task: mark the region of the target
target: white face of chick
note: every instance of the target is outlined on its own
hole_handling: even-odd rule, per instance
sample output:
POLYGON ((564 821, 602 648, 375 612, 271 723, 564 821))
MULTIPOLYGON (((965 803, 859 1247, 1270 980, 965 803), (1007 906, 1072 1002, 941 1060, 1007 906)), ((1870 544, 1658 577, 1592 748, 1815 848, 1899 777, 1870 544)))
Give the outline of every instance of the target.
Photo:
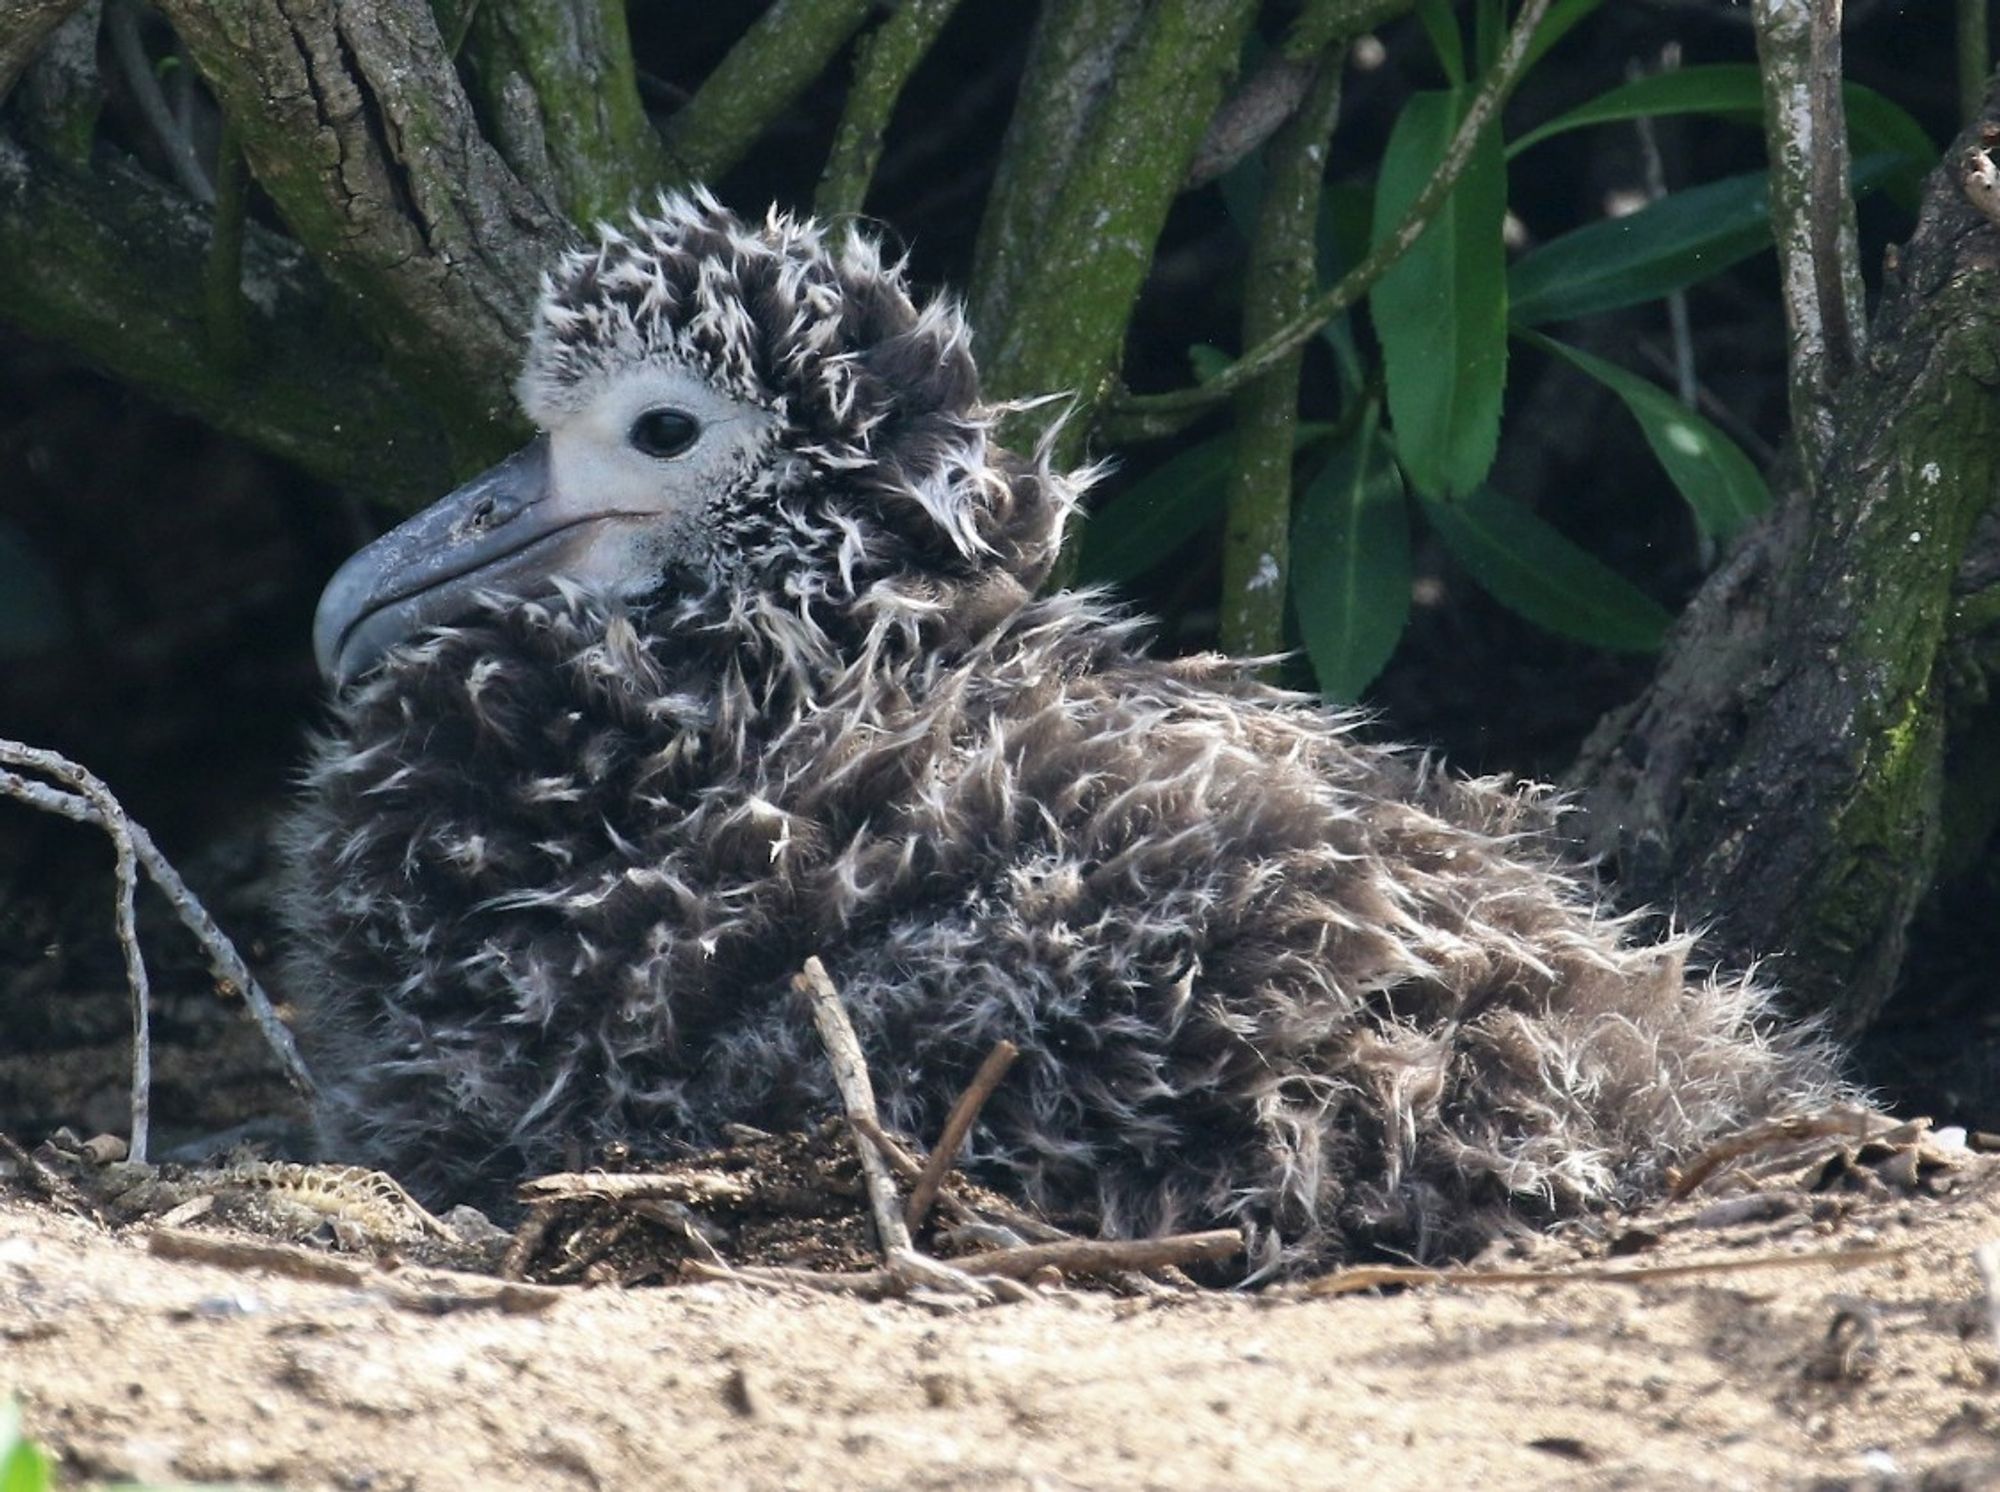
POLYGON ((669 563, 700 565, 712 552, 728 496, 740 491, 769 457, 780 419, 776 414, 729 397, 682 364, 647 363, 604 379, 591 395, 548 421, 550 501, 580 529, 559 564, 548 569, 603 594, 627 597, 649 590, 669 563))
POLYGON ((780 415, 731 397, 682 362, 641 361, 596 378, 553 407, 537 410, 545 434, 528 447, 370 544, 343 564, 321 597, 314 641, 323 674, 344 684, 418 631, 468 614, 483 592, 529 595, 546 592, 561 578, 608 597, 629 598, 651 591, 671 565, 708 569, 738 496, 773 455, 780 415))

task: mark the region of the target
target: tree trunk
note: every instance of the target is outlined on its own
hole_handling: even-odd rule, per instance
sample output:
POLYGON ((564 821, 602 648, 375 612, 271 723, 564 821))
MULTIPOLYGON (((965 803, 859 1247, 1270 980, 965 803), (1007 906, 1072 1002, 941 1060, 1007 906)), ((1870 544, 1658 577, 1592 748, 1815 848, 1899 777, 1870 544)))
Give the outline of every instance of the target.
MULTIPOLYGON (((1917 230, 1890 273, 1864 361, 1836 392, 1827 459, 1816 484, 1795 470, 1770 521, 1750 535, 1681 619, 1654 683, 1638 701, 1601 723, 1572 774, 1585 806, 1587 847, 1607 857, 1625 893, 1713 929, 1709 945, 1730 962, 1783 953, 1775 971, 1799 1008, 1826 1010, 1844 1032, 1864 1028, 1890 993, 1902 961, 1908 924, 1938 865, 1948 714, 1967 671, 1952 667, 1983 608, 1966 590, 1975 527, 1994 502, 2000 432, 2000 231, 1965 200, 1959 162, 1979 137, 1975 124, 1929 181, 1917 230)), ((1986 120, 2000 116, 2000 96, 1988 96, 1986 120)))

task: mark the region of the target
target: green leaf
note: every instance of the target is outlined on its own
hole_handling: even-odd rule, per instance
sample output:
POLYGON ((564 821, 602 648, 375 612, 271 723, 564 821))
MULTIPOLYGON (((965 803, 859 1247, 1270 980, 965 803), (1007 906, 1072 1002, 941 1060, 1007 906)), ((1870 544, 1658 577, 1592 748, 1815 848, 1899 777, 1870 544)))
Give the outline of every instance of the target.
POLYGON ((1474 13, 1474 64, 1477 71, 1483 74, 1493 66, 1507 28, 1503 0, 1475 0, 1474 13))
MULTIPOLYGON (((1461 180, 1422 236, 1378 282, 1368 301, 1384 357, 1389 412, 1404 470, 1417 490, 1438 497, 1472 491, 1490 468, 1498 438, 1506 365, 1507 284, 1502 239, 1506 183, 1497 130, 1484 131, 1461 180)), ((1390 136, 1378 179, 1374 227, 1378 241, 1390 234, 1433 174, 1459 122, 1467 95, 1459 91, 1419 93, 1410 97, 1390 136)))
MULTIPOLYGON (((1316 227, 1318 282, 1322 290, 1330 287, 1348 267, 1364 258, 1369 244, 1373 196, 1370 186, 1358 183, 1327 183, 1322 190, 1316 227)), ((1354 337, 1351 311, 1331 319, 1319 333, 1332 352, 1343 392, 1343 401, 1365 385, 1367 377, 1364 362, 1354 337)))
POLYGON ((1303 641, 1323 693, 1338 700, 1355 701, 1386 664, 1404 630, 1412 597, 1408 508, 1398 468, 1378 429, 1378 410, 1371 405, 1353 437, 1341 446, 1300 495, 1292 529, 1292 598, 1303 641))
POLYGON ((1518 259, 1508 273, 1510 315, 1518 327, 1569 319, 1656 299, 1719 273, 1770 244, 1768 175, 1757 171, 1674 192, 1626 216, 1600 219, 1552 240, 1518 259))
MULTIPOLYGON (((1508 272, 1508 310, 1516 326, 1540 325, 1650 301, 1714 276, 1770 244, 1768 174, 1757 171, 1674 192, 1628 215, 1597 220, 1548 242, 1517 260, 1508 272)), ((1858 197, 1882 183, 1894 165, 1888 157, 1873 154, 1855 165, 1854 188, 1858 197)))
POLYGON ((1091 583, 1125 583, 1161 562, 1221 512, 1235 452, 1234 433, 1224 433, 1186 449, 1142 477, 1084 523, 1078 570, 1079 579, 1091 583))
POLYGON ((1528 342, 1571 363, 1612 390, 1637 420, 1646 439, 1690 509, 1701 532, 1717 540, 1725 540, 1770 506, 1769 488, 1754 464, 1723 432, 1653 383, 1595 356, 1534 333, 1522 333, 1528 342))
POLYGON ((1516 502, 1486 487, 1458 501, 1423 500, 1425 513, 1437 535, 1482 587, 1508 608, 1552 632, 1614 651, 1649 652, 1658 649, 1670 620, 1668 613, 1648 596, 1516 502))
POLYGON ((1429 38, 1440 65, 1453 88, 1462 88, 1467 80, 1461 33, 1450 0, 1417 0, 1416 8, 1419 19, 1429 38))
POLYGON ((1202 384, 1209 382, 1231 366, 1235 360, 1231 355, 1222 349, 1206 343, 1190 345, 1187 356, 1196 382, 1202 384))
MULTIPOLYGON (((1221 515, 1225 505, 1227 483, 1235 461, 1234 433, 1225 432, 1184 450, 1143 476, 1084 523, 1078 573, 1082 582, 1114 584, 1130 582, 1163 561, 1221 515)), ((1328 422, 1302 422, 1297 428, 1296 443, 1301 450, 1325 439, 1336 428, 1328 422)))
MULTIPOLYGON (((1758 68, 1753 64, 1715 64, 1650 75, 1613 88, 1521 136, 1506 147, 1509 159, 1545 139, 1589 125, 1686 114, 1703 114, 1755 124, 1761 120, 1763 105, 1758 68)), ((1851 81, 1842 86, 1851 147, 1856 156, 1879 153, 1895 158, 1884 183, 1900 205, 1913 210, 1923 177, 1937 161, 1941 149, 1909 113, 1876 91, 1851 81)))
POLYGON ((11 1401, 0 1402, 0 1492, 46 1492, 53 1487, 52 1470, 47 1456, 22 1435, 18 1405, 11 1401))

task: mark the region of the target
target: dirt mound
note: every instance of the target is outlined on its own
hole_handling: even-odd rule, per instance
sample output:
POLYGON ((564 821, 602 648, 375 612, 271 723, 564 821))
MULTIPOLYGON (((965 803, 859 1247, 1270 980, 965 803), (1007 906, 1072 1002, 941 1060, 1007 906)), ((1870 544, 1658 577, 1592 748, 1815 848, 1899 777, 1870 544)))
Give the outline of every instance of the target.
POLYGON ((2000 1160, 1972 1158, 1914 1193, 1765 1186, 1572 1229, 1493 1261, 1541 1281, 1422 1287, 1384 1296, 1182 1291, 1130 1298, 1057 1286, 1024 1301, 946 1315, 914 1304, 728 1283, 550 1290, 309 1251, 220 1229, 195 1259, 164 1246, 188 1231, 147 1221, 119 1230, 44 1201, 0 1198, 0 1383, 72 1480, 201 1479, 302 1489, 749 1487, 1515 1487, 2000 1488, 2000 1367, 1975 1248, 2000 1237, 2000 1160))

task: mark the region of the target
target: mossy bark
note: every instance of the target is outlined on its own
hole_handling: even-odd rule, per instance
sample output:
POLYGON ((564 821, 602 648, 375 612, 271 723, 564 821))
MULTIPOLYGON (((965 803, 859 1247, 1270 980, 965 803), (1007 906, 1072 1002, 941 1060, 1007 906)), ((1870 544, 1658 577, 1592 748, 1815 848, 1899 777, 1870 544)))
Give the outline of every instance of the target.
POLYGON ((1022 79, 981 225, 968 292, 968 310, 974 327, 995 337, 1008 321, 1018 291, 1036 257, 1041 232, 1069 176, 1091 122, 1143 10, 1141 0, 1044 0, 1031 39, 1022 79))
POLYGON ((330 7, 308 0, 163 0, 162 6, 240 135, 251 170, 297 239, 348 297, 408 387, 434 403, 452 432, 462 468, 481 466, 511 447, 525 433, 510 390, 529 322, 538 272, 570 232, 558 213, 518 179, 481 135, 469 102, 458 85, 432 13, 421 0, 352 0, 330 7))
MULTIPOLYGON (((89 0, 69 12, 52 30, 32 36, 29 55, 0 60, 0 99, 6 96, 4 69, 18 62, 25 65, 12 107, 24 140, 36 149, 79 168, 87 164, 105 93, 98 67, 97 39, 102 18, 102 0, 89 0)), ((35 33, 35 23, 48 17, 48 8, 32 2, 24 16, 10 19, 28 22, 27 31, 35 33)), ((6 33, 11 40, 22 35, 10 27, 6 33)))
POLYGON ((0 100, 4 100, 27 67, 58 27, 82 4, 82 0, 17 0, 0 23, 0 100))
POLYGON ((586 224, 620 214, 668 176, 667 153, 640 101, 623 0, 484 0, 472 15, 466 54, 488 131, 519 176, 534 182, 545 172, 548 191, 573 223, 586 224))
POLYGON ((410 397, 352 325, 334 291, 297 247, 252 225, 241 243, 244 357, 217 356, 209 330, 210 216, 132 164, 107 156, 87 175, 0 137, 0 264, 0 319, 61 345, 117 378, 323 477, 363 493, 415 502, 444 491, 451 473, 443 428, 429 411, 410 397))
POLYGON ((860 213, 880 159, 887 128, 905 85, 957 8, 958 0, 904 0, 897 10, 873 31, 859 49, 852 84, 825 171, 815 196, 814 212, 823 219, 834 219, 860 213))
POLYGON ((1687 611, 1647 695, 1602 725, 1578 765, 1591 849, 1608 854, 1627 893, 1716 928, 1715 946, 1736 960, 1782 953, 1776 972, 1799 1006, 1828 1010, 1844 1030, 1865 1027, 1889 993, 1901 963, 1909 920, 1937 865, 1948 715, 1956 690, 1949 644, 1970 538, 2000 489, 2000 263, 1992 227, 1963 201, 1954 169, 1968 136, 1931 178, 1917 229, 1871 330, 1869 353, 1832 397, 1825 462, 1816 484, 1795 476, 1773 519, 1754 533, 1687 611))
MULTIPOLYGON (((1112 385, 1120 363, 1125 331, 1169 208, 1237 63, 1239 48, 1256 6, 1250 0, 1162 0, 1146 9, 1122 51, 1048 212, 1014 249, 1032 260, 1016 269, 1001 322, 983 327, 982 366, 989 392, 1002 399, 1051 392, 1074 392, 1082 409, 1056 438, 1059 461, 1077 454, 1090 411, 1112 385)), ((1032 444, 1052 416, 1045 410, 1016 415, 1002 432, 1016 447, 1032 444)), ((1016 110, 1063 107, 1024 91, 1016 110)))
POLYGON ((780 113, 789 107, 869 18, 874 0, 774 0, 667 125, 666 142, 674 175, 684 182, 713 182, 737 163, 780 113))
MULTIPOLYGON (((1284 604, 1288 589, 1294 458, 1303 352, 1300 348, 1239 394, 1235 402, 1236 464, 1231 476, 1224 527, 1221 639, 1224 650, 1239 655, 1270 655, 1283 647, 1284 604)), ((1264 187, 1252 241, 1244 293, 1243 346, 1256 346, 1304 311, 1317 292, 1317 227, 1328 140, 1338 113, 1344 48, 1336 48, 1321 59, 1299 108, 1267 148, 1264 187)))

